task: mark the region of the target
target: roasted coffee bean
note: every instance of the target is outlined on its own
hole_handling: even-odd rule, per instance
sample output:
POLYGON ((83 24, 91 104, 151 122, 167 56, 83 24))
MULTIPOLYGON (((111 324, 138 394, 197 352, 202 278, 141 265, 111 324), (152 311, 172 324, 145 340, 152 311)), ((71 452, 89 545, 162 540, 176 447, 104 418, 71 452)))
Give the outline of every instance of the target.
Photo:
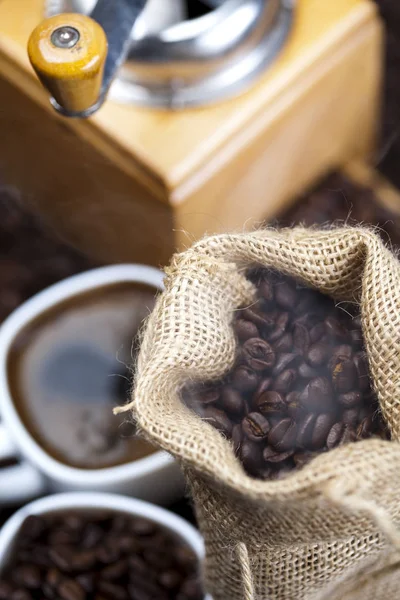
POLYGON ((328 369, 333 370, 339 360, 347 359, 351 359, 353 351, 350 345, 343 344, 335 347, 332 351, 328 363, 328 369))
POLYGON ((294 349, 303 356, 307 352, 310 345, 310 338, 309 333, 304 324, 296 323, 294 327, 293 337, 293 341, 294 349))
POLYGON ((57 593, 62 600, 85 600, 86 595, 84 589, 80 586, 78 582, 71 579, 67 579, 62 581, 57 589, 57 593))
POLYGON ((356 369, 352 360, 338 356, 337 360, 332 369, 332 380, 334 388, 340 393, 343 394, 350 391, 354 389, 357 379, 357 374, 356 369))
POLYGON ((268 444, 276 450, 284 452, 294 449, 297 433, 297 427, 294 421, 289 418, 285 418, 276 424, 270 431, 268 437, 268 444))
POLYGON ((243 438, 243 436, 242 427, 240 423, 233 428, 232 435, 232 440, 235 454, 238 455, 240 451, 241 445, 243 438))
POLYGON ((227 387, 222 391, 221 398, 221 405, 224 410, 228 413, 234 415, 240 415, 244 413, 245 407, 245 402, 242 396, 239 391, 231 387, 227 387))
POLYGON ((286 410, 286 404, 282 395, 275 391, 266 391, 261 394, 256 400, 256 405, 258 409, 261 413, 267 417, 271 416, 275 416, 280 417, 286 410))
POLYGON ((284 394, 290 391, 295 382, 297 378, 297 371, 292 368, 285 370, 278 375, 274 381, 273 387, 276 391, 284 394))
POLYGON ((40 517, 35 515, 31 515, 26 518, 22 526, 21 530, 21 534, 28 542, 33 541, 37 541, 41 537, 45 530, 45 525, 43 519, 40 517))
POLYGON ((256 476, 259 468, 261 467, 263 461, 262 458, 262 449, 260 444, 253 442, 249 440, 244 440, 241 446, 240 453, 240 458, 242 462, 244 467, 248 473, 256 476))
POLYGON ((359 412, 358 408, 354 408, 350 409, 347 409, 343 411, 342 416, 343 423, 351 427, 355 426, 359 419, 359 412))
POLYGON ((182 578, 179 572, 174 570, 168 570, 160 574, 158 581, 162 587, 168 590, 173 590, 177 588, 181 583, 182 578))
MULTIPOLYGON (((104 568, 101 572, 103 578, 107 580, 113 580, 121 578, 128 570, 128 563, 127 559, 123 559, 116 562, 104 568)), ((83 586, 85 590, 87 588, 83 586)))
MULTIPOLYGON (((94 573, 85 573, 78 576, 77 575, 76 580, 79 584, 85 591, 85 592, 90 594, 93 593, 95 586, 95 581, 98 575, 94 573)), ((102 576, 104 576, 104 570, 113 568, 110 566, 102 571, 102 576)))
POLYGON ((305 408, 311 412, 326 412, 335 409, 334 399, 332 387, 328 379, 324 377, 318 377, 311 380, 300 395, 300 402, 305 408))
MULTIPOLYGON (((11 595, 10 600, 33 600, 33 596, 26 590, 22 589, 18 589, 14 591, 13 591, 11 595)), ((76 599, 79 600, 81 599, 76 599)))
POLYGON ((326 444, 329 451, 334 448, 340 444, 343 436, 346 425, 342 422, 336 422, 331 428, 327 437, 326 444))
POLYGON ((235 333, 240 341, 245 341, 251 338, 256 338, 259 336, 259 332, 255 323, 244 319, 238 319, 233 325, 235 333))
POLYGON ((317 378, 319 373, 318 371, 319 370, 312 367, 307 363, 306 362, 302 362, 299 366, 298 368, 298 372, 301 377, 305 379, 308 379, 317 378))
POLYGON ((268 463, 275 464, 285 461, 293 455, 294 449, 282 452, 271 447, 267 446, 263 451, 263 457, 264 461, 268 463))
POLYGON ((297 433, 297 446, 301 448, 310 448, 317 416, 313 413, 309 413, 300 421, 298 426, 297 433))
POLYGON ((311 344, 315 344, 317 342, 324 336, 326 332, 326 328, 324 323, 323 322, 319 322, 311 328, 310 333, 310 340, 311 344))
POLYGON ((235 388, 236 389, 242 392, 249 392, 253 391, 257 388, 259 381, 259 376, 255 371, 245 365, 241 365, 236 368, 232 375, 232 383, 235 388))
POLYGON ((273 381, 271 377, 266 377, 261 380, 255 392, 254 397, 257 398, 264 392, 269 390, 273 381))
POLYGON ((129 595, 123 586, 118 585, 108 581, 99 581, 96 586, 100 593, 104 594, 105 596, 113 599, 114 600, 129 600, 129 595))
POLYGON ((243 317, 256 325, 260 331, 267 331, 273 328, 275 324, 274 314, 263 313, 259 307, 251 307, 243 310, 243 317))
POLYGON ((265 279, 261 281, 260 281, 258 289, 260 295, 264 301, 268 304, 272 302, 274 298, 274 289, 272 284, 269 280, 265 279))
POLYGON ((276 284, 275 297, 277 304, 281 306, 287 310, 292 310, 295 306, 297 299, 296 291, 293 286, 286 282, 276 284))
POLYGON ((40 569, 33 565, 26 564, 22 564, 13 571, 13 579, 14 583, 20 587, 31 589, 39 588, 41 581, 41 576, 40 569))
POLYGON ((267 420, 263 415, 258 412, 254 412, 249 414, 243 419, 242 424, 242 430, 248 439, 255 442, 261 441, 266 439, 270 430, 270 426, 267 420))
POLYGON ((369 416, 364 417, 360 424, 359 425, 356 434, 358 439, 363 439, 367 437, 369 437, 371 430, 373 430, 373 420, 371 415, 367 415, 369 416))
POLYGON ((362 401, 362 395, 360 392, 354 391, 353 392, 349 392, 344 394, 340 394, 338 397, 338 401, 343 407, 348 408, 353 408, 359 405, 362 401))
POLYGON ((289 416, 296 421, 300 420, 306 415, 306 411, 300 400, 300 392, 294 391, 287 394, 286 399, 286 409, 289 416))
POLYGON ((274 345, 274 350, 275 348, 276 353, 285 353, 289 352, 293 349, 294 349, 293 341, 293 337, 291 333, 286 333, 276 341, 274 345))
POLYGON ((310 346, 307 355, 307 361, 311 367, 319 367, 325 363, 329 355, 330 349, 329 344, 319 341, 310 346))
POLYGON ((242 351, 243 353, 243 357, 247 365, 252 369, 256 371, 262 371, 271 368, 275 362, 275 354, 270 344, 261 338, 251 338, 244 343, 242 351))
POLYGON ((279 355, 277 359, 274 367, 271 373, 275 376, 279 375, 283 371, 290 366, 294 367, 297 362, 298 364, 298 355, 291 353, 284 353, 279 355))
POLYGON ((334 316, 330 316, 325 319, 324 323, 326 330, 328 334, 334 337, 339 339, 344 340, 348 337, 348 331, 337 318, 333 317, 334 316))
POLYGON ((327 437, 331 429, 335 422, 335 415, 331 413, 324 413, 317 415, 315 422, 311 440, 310 449, 315 450, 321 449, 325 444, 327 440, 327 437))
POLYGON ((368 364, 366 356, 364 352, 359 352, 354 355, 354 359, 353 359, 356 370, 358 377, 358 385, 360 390, 364 392, 368 390, 370 386, 369 381, 369 373, 368 364))
POLYGON ((73 568, 73 555, 69 547, 59 546, 60 547, 51 548, 49 554, 51 560, 61 571, 66 572, 70 572, 73 568))
POLYGON ((288 326, 289 322, 289 314, 284 312, 279 315, 276 320, 276 325, 272 332, 268 334, 268 341, 272 343, 277 341, 285 332, 288 326))
POLYGON ((13 591, 13 586, 9 583, 5 581, 0 581, 0 600, 10 600, 11 595, 13 591))
POLYGON ((207 422, 218 430, 223 434, 227 436, 230 436, 232 432, 232 423, 228 416, 222 411, 215 408, 207 407, 203 413, 203 417, 207 422))

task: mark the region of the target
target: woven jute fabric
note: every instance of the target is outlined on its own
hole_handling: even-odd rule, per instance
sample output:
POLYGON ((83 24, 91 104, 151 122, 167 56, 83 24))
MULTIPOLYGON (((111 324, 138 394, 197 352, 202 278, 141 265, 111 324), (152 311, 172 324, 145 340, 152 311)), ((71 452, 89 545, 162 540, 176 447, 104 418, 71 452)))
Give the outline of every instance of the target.
POLYGON ((131 407, 140 428, 151 441, 176 457, 185 471, 206 546, 205 577, 207 588, 215 600, 388 600, 400 597, 400 534, 400 369, 400 262, 372 231, 360 227, 319 231, 300 228, 208 237, 202 240, 184 253, 176 255, 166 272, 165 289, 147 323, 137 367, 137 382, 131 407), (360 303, 363 329, 371 373, 382 411, 392 433, 392 442, 372 439, 344 446, 319 456, 303 469, 279 481, 259 481, 248 476, 234 455, 230 442, 216 430, 185 407, 180 398, 182 387, 189 382, 218 379, 234 365, 236 346, 232 328, 234 310, 252 303, 256 292, 245 276, 246 269, 256 266, 270 267, 297 277, 332 297, 339 303, 343 301, 360 303))

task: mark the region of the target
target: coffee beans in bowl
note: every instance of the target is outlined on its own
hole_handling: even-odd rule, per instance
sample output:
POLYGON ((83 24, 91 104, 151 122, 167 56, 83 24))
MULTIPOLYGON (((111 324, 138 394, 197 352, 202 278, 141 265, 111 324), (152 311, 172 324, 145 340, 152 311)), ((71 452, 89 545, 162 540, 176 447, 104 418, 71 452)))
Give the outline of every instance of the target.
POLYGON ((363 338, 360 317, 351 305, 335 305, 334 301, 320 292, 306 287, 292 278, 265 269, 250 272, 249 278, 257 286, 258 296, 256 303, 235 312, 233 324, 238 346, 236 364, 223 381, 187 387, 184 392, 185 402, 204 419, 232 441, 234 450, 249 475, 263 479, 280 478, 294 469, 302 467, 319 453, 326 452, 344 444, 375 436, 385 439, 389 438, 388 430, 381 416, 377 398, 372 388, 363 338))
POLYGON ((199 600, 203 598, 198 576, 198 560, 192 549, 179 537, 171 531, 150 520, 126 514, 103 510, 88 509, 84 510, 64 510, 59 513, 29 516, 23 523, 16 537, 11 555, 0 575, 0 600, 199 600))

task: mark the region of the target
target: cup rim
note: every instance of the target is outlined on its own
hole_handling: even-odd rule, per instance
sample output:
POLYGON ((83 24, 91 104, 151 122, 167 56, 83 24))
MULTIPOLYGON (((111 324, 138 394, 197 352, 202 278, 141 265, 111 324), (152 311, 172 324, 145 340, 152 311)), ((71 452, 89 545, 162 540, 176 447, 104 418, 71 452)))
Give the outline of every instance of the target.
POLYGON ((7 366, 8 354, 18 333, 43 312, 79 294, 112 284, 127 282, 145 283, 162 291, 164 274, 158 268, 134 263, 107 266, 91 269, 67 278, 44 289, 29 299, 10 314, 0 327, 0 390, 0 414, 11 434, 13 442, 22 456, 32 463, 49 478, 69 485, 85 487, 110 484, 123 481, 132 481, 162 469, 174 461, 173 457, 164 451, 157 451, 150 455, 125 464, 99 469, 85 469, 69 466, 52 457, 38 444, 25 427, 14 405, 8 379, 7 366))
POLYGON ((11 549, 12 544, 24 520, 31 515, 49 514, 69 509, 100 509, 127 513, 137 516, 147 518, 165 527, 176 534, 188 544, 195 553, 200 563, 204 558, 204 543, 201 534, 188 522, 181 517, 168 510, 145 501, 117 494, 97 492, 71 492, 50 495, 31 502, 21 508, 10 517, 0 530, 0 569, 11 549))

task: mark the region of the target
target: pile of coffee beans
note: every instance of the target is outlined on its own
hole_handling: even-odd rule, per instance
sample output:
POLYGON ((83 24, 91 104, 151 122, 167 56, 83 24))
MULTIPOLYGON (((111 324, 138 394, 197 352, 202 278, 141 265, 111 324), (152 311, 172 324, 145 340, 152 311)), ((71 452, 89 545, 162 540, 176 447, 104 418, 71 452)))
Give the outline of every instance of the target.
POLYGON ((224 381, 193 386, 184 390, 184 400, 190 407, 232 441, 234 450, 249 475, 263 479, 279 478, 297 467, 302 467, 318 453, 329 451, 340 445, 374 436, 389 440, 389 434, 380 414, 378 400, 372 389, 359 316, 352 315, 350 306, 336 306, 333 300, 319 292, 308 288, 288 277, 266 270, 253 271, 249 276, 258 289, 259 298, 255 305, 236 311, 233 326, 238 340, 238 352, 235 366, 224 381))
POLYGON ((376 231, 382 238, 385 243, 390 243, 395 246, 400 246, 400 215, 391 211, 380 203, 372 189, 354 182, 344 175, 339 173, 334 173, 327 177, 305 195, 301 197, 279 218, 275 224, 283 226, 289 226, 300 224, 307 226, 318 225, 346 224, 351 225, 363 224, 377 226, 376 231))
POLYGON ((13 555, 0 578, 0 600, 199 600, 203 597, 198 578, 198 561, 192 550, 169 531, 148 520, 118 513, 91 511, 87 513, 71 511, 53 515, 27 517, 17 537, 13 555))
POLYGON ((56 234, 40 217, 29 212, 21 203, 17 190, 0 184, 0 254, 1 258, 0 269, 0 322, 24 301, 42 289, 64 278, 97 265, 59 239, 56 234))

